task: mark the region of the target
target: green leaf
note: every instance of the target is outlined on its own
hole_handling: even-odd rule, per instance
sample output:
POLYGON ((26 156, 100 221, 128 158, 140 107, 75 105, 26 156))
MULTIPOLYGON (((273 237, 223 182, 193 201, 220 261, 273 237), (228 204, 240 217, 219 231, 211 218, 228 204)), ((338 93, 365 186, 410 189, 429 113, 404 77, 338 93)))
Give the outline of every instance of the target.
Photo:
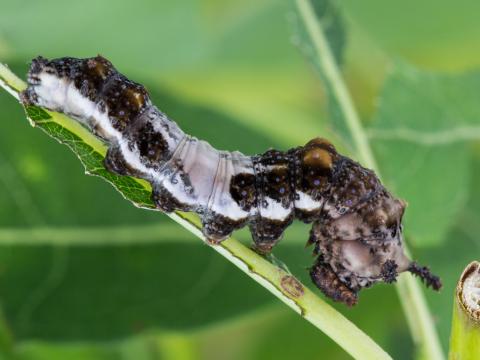
POLYGON ((124 197, 139 207, 153 209, 155 207, 151 199, 151 188, 149 184, 140 180, 125 176, 119 176, 109 172, 105 169, 103 164, 105 152, 105 146, 99 141, 91 136, 86 137, 82 139, 78 134, 84 134, 88 131, 80 127, 77 123, 73 123, 65 118, 63 115, 57 114, 55 119, 48 113, 42 109, 34 106, 28 106, 26 110, 27 115, 34 125, 39 127, 52 137, 69 147, 79 158, 86 169, 87 173, 101 177, 112 184, 124 197))
POLYGON ((369 131, 370 138, 375 147, 385 180, 395 193, 405 199, 409 204, 406 213, 405 229, 416 245, 434 245, 444 240, 448 231, 455 222, 467 199, 470 176, 470 160, 468 141, 480 138, 480 112, 477 95, 480 91, 480 73, 468 73, 461 75, 444 75, 420 71, 399 62, 386 81, 375 120, 369 131))

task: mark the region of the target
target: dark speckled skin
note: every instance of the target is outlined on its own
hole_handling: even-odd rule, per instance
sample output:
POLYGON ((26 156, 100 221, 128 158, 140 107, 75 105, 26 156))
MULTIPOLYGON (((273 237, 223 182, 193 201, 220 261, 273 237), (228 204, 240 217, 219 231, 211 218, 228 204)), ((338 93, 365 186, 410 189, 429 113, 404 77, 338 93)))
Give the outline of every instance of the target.
POLYGON ((106 58, 98 56, 90 59, 61 58, 50 61, 41 57, 33 59, 29 73, 29 87, 22 94, 23 102, 66 113, 90 128, 93 133, 110 145, 104 164, 108 170, 119 174, 143 178, 152 184, 153 192, 152 197, 159 210, 169 212, 177 210, 197 212, 202 219, 204 235, 213 243, 222 241, 238 228, 249 225, 254 241, 254 248, 262 254, 269 253, 295 218, 313 224, 308 244, 313 244, 317 259, 309 272, 313 281, 329 298, 352 306, 357 302, 359 290, 380 281, 391 283, 401 271, 409 271, 420 277, 430 286, 437 289, 441 286, 439 279, 431 274, 428 269, 408 260, 402 250, 402 218, 406 203, 395 198, 387 191, 373 172, 337 152, 333 145, 324 139, 316 138, 304 145, 287 151, 269 150, 262 154, 249 157, 237 152, 229 153, 215 150, 207 144, 184 133, 152 104, 145 88, 121 75, 106 58), (88 104, 83 107, 74 102, 88 104))

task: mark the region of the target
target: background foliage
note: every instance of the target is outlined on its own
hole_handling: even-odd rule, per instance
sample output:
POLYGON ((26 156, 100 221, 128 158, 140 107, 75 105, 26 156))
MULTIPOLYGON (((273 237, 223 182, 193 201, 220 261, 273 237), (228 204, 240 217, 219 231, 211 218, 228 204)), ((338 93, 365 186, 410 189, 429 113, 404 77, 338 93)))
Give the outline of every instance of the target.
MULTIPOLYGON (((12 350, 19 359, 185 359, 348 358, 337 346, 179 226, 160 214, 133 208, 106 182, 82 175, 82 167, 76 157, 27 123, 21 109, 9 95, 0 91, 0 299, 5 322, 0 339, 1 353, 6 357, 12 350)), ((291 9, 278 1, 153 1, 120 2, 2 1, 0 16, 0 60, 22 75, 35 55, 88 57, 100 52, 132 78, 146 84, 156 104, 191 133, 225 149, 256 153, 272 146, 286 150, 319 135, 331 138, 346 153, 350 143, 330 127, 326 98, 314 68, 294 46, 298 35, 291 9)), ((362 117, 369 126, 369 134, 386 183, 410 204, 405 225, 414 256, 441 274, 445 284, 442 294, 427 293, 445 348, 448 342, 454 284, 464 265, 478 255, 480 243, 477 237, 480 192, 474 185, 480 178, 480 155, 475 142, 480 136, 480 108, 476 99, 480 89, 480 74, 473 70, 480 65, 477 14, 480 6, 470 1, 405 1, 400 3, 345 0, 340 5, 342 31, 330 31, 338 46, 344 72, 362 117)), ((355 309, 340 308, 395 358, 411 358, 412 343, 393 287, 380 285, 363 293, 360 303, 355 309)), ((311 262, 310 251, 303 248, 309 230, 305 225, 294 224, 274 253, 298 276, 308 282, 305 269, 311 262)), ((238 235, 248 241, 245 231, 238 235)))

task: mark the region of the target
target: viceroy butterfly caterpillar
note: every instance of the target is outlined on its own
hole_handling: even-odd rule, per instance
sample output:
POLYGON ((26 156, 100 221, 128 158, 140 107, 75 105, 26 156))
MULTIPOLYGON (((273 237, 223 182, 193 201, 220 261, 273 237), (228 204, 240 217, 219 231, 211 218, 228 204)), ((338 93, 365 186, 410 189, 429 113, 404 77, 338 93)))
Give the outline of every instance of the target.
POLYGON ((186 134, 152 103, 145 88, 121 75, 106 58, 99 56, 94 58, 80 59, 67 57, 51 60, 40 57, 33 59, 28 75, 28 87, 22 94, 22 102, 67 114, 81 123, 110 146, 104 163, 106 169, 117 174, 145 179, 152 184, 152 198, 159 211, 170 212, 176 210, 196 212, 202 220, 204 235, 213 243, 221 242, 235 230, 248 225, 252 234, 256 251, 263 254, 269 253, 295 218, 313 224, 308 243, 314 245, 314 254, 318 257, 310 270, 311 279, 329 298, 351 305, 356 304, 360 289, 381 281, 393 283, 400 272, 410 271, 436 290, 441 288, 441 280, 427 269, 408 259, 402 247, 402 218, 406 204, 389 193, 374 173, 349 158, 338 153, 332 143, 317 137, 305 145, 285 151, 269 150, 259 155, 247 156, 239 152, 218 151, 206 142, 186 134))

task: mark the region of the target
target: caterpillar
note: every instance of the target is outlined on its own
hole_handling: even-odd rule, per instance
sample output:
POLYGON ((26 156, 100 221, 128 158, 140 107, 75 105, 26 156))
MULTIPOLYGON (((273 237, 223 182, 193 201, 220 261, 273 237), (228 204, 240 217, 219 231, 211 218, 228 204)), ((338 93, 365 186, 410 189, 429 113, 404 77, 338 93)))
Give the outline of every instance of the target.
POLYGON ((235 230, 248 225, 253 239, 253 247, 259 254, 268 254, 294 219, 313 224, 307 244, 313 245, 316 259, 310 270, 311 280, 326 296, 351 306, 357 303, 359 290, 379 282, 393 283, 401 272, 408 271, 420 277, 427 286, 439 291, 441 284, 440 279, 405 255, 402 240, 402 219, 406 205, 404 201, 396 198, 384 187, 374 172, 338 152, 330 142, 322 138, 315 138, 304 145, 284 151, 271 149, 262 154, 247 156, 237 151, 231 152, 216 150, 208 143, 185 133, 153 104, 145 87, 126 78, 105 58, 99 56, 85 59, 67 57, 51 60, 40 57, 33 59, 28 74, 28 88, 20 94, 24 104, 39 106, 50 110, 64 113, 78 121, 109 146, 104 164, 107 171, 144 179, 152 185, 152 199, 159 211, 170 212, 177 210, 197 213, 202 220, 204 236, 214 245, 227 238, 235 230))

